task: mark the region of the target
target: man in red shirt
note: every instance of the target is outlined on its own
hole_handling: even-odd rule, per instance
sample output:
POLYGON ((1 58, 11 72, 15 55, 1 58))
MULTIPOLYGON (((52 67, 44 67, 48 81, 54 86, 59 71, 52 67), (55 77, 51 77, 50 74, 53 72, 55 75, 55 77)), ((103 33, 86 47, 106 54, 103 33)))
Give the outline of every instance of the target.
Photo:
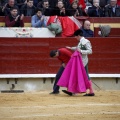
POLYGON ((60 60, 62 62, 61 66, 58 71, 56 75, 56 76, 53 88, 53 92, 49 93, 52 94, 59 94, 59 86, 57 84, 64 70, 66 65, 70 59, 72 54, 72 52, 66 48, 61 48, 57 50, 54 50, 50 51, 50 57, 57 57, 59 61, 60 60))

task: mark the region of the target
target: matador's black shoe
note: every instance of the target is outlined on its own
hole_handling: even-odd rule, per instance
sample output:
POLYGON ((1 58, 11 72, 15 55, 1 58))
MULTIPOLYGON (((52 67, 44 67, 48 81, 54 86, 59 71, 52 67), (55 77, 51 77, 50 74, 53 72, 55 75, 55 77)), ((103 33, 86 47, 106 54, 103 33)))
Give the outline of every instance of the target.
POLYGON ((94 93, 91 93, 83 95, 84 96, 95 96, 95 94, 94 93))
POLYGON ((58 91, 56 92, 52 92, 48 94, 56 94, 54 95, 61 93, 58 91))
POLYGON ((66 90, 63 90, 61 91, 70 96, 71 96, 74 94, 66 90))

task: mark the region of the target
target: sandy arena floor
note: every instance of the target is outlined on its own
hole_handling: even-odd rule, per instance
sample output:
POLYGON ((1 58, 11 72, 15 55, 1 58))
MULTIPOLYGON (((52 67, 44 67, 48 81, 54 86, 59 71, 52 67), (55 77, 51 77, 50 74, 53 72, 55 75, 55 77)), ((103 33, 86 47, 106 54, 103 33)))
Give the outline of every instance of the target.
POLYGON ((39 91, 41 92, 17 93, 0 93, 0 120, 120 120, 120 91, 95 91, 96 95, 95 97, 86 97, 82 96, 83 94, 76 95, 71 97, 61 92, 59 95, 49 95, 49 91, 39 91))

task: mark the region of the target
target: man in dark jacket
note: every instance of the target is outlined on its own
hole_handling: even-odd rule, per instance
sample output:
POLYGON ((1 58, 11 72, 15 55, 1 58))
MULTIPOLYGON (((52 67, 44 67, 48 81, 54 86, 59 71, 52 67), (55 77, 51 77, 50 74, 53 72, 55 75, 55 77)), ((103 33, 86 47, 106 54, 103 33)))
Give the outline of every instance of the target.
POLYGON ((104 16, 104 12, 103 11, 99 5, 99 0, 93 0, 93 6, 88 8, 87 14, 91 17, 103 17, 104 16))
POLYGON ((105 17, 120 17, 120 6, 117 5, 117 0, 110 0, 110 5, 106 6, 105 9, 105 17))
POLYGON ((36 8, 33 4, 33 0, 27 0, 27 3, 21 7, 21 14, 23 14, 25 16, 31 16, 35 15, 35 12, 36 8))
POLYGON ((16 7, 18 11, 19 14, 19 9, 17 5, 15 4, 15 0, 8 0, 7 4, 5 4, 5 6, 4 11, 3 11, 5 16, 9 15, 10 13, 10 9, 14 7, 16 7))
POLYGON ((37 4, 39 5, 37 7, 42 9, 42 14, 46 16, 52 16, 53 15, 52 11, 53 13, 53 9, 51 7, 50 9, 49 0, 42 0, 41 4, 37 4))
POLYGON ((90 24, 91 25, 90 21, 86 20, 85 20, 82 28, 81 29, 83 32, 83 36, 86 37, 93 37, 94 35, 93 36, 93 32, 90 28, 90 24))

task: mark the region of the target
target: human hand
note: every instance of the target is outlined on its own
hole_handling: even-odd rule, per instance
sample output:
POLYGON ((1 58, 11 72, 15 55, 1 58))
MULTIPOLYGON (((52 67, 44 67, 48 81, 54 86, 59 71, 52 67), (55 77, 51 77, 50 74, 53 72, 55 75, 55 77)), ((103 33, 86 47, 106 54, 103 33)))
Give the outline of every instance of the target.
POLYGON ((42 16, 40 20, 43 21, 44 20, 44 16, 42 16))
POLYGON ((79 48, 76 49, 76 50, 81 53, 81 49, 79 48))
POLYGON ((98 10, 100 8, 99 3, 95 3, 94 5, 98 10))
POLYGON ((80 3, 79 7, 82 8, 83 7, 80 3))
POLYGON ((75 16, 79 16, 79 13, 78 8, 75 13, 75 16))
POLYGON ((71 49, 71 47, 67 46, 66 47, 67 49, 71 49))
POLYGON ((2 8, 2 11, 3 13, 7 5, 7 2, 2 8))
POLYGON ((19 14, 15 19, 15 21, 19 21, 18 20, 20 16, 19 14))
POLYGON ((65 69, 65 63, 62 63, 62 65, 65 69))
POLYGON ((20 20, 23 20, 24 16, 23 13, 20 17, 20 20))
POLYGON ((27 2, 27 0, 25 0, 24 4, 28 3, 27 2))
POLYGON ((63 7, 60 11, 60 13, 64 13, 65 15, 65 8, 63 7))

